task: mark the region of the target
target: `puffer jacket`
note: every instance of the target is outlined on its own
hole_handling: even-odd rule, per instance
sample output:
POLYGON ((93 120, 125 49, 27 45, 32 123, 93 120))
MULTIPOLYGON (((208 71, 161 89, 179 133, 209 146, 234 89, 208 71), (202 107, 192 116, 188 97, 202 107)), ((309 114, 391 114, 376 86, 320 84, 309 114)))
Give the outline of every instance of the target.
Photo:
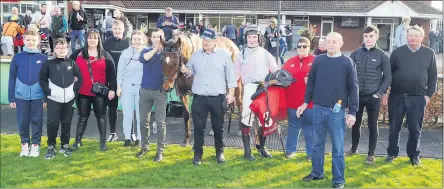
POLYGON ((370 49, 366 49, 365 44, 363 46, 355 50, 350 54, 350 58, 355 62, 356 66, 357 73, 359 85, 359 95, 371 95, 375 94, 382 95, 384 94, 391 83, 391 70, 389 58, 383 50, 375 46, 370 49))
POLYGON ((67 58, 63 59, 59 58, 55 58, 57 59, 48 60, 43 66, 40 72, 40 79, 39 83, 44 93, 47 98, 60 103, 65 103, 69 102, 74 99, 80 88, 82 81, 82 77, 79 69, 76 63, 72 60, 67 58))

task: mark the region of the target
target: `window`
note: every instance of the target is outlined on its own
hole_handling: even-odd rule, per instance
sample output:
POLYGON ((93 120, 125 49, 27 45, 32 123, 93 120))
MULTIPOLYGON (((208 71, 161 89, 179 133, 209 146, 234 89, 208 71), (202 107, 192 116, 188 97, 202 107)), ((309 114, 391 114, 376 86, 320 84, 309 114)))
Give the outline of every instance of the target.
POLYGON ((333 17, 322 17, 321 26, 321 36, 326 36, 328 33, 333 32, 333 25, 334 21, 333 17))

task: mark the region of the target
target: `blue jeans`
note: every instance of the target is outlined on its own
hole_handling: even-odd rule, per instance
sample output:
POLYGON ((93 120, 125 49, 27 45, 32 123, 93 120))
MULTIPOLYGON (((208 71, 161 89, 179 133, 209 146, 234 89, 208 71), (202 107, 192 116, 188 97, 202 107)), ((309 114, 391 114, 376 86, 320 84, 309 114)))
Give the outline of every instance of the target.
POLYGON ((17 120, 21 142, 22 144, 26 143, 30 144, 30 134, 29 136, 30 128, 30 124, 32 129, 32 144, 36 144, 40 145, 42 132, 43 120, 43 103, 42 99, 30 100, 24 100, 16 99, 17 116, 17 120))
POLYGON ((70 52, 74 52, 76 50, 76 46, 77 42, 76 40, 79 40, 80 48, 83 48, 85 43, 85 30, 83 29, 81 30, 73 30, 70 32, 71 48, 72 51, 70 52))
POLYGON ((326 135, 327 131, 329 132, 331 137, 332 143, 332 168, 333 178, 332 180, 333 184, 345 183, 344 173, 345 168, 344 155, 344 144, 345 122, 345 109, 343 108, 338 112, 333 112, 332 108, 330 108, 318 105, 314 105, 313 110, 313 139, 312 169, 311 175, 315 177, 319 178, 324 176, 324 159, 325 151, 326 135))
POLYGON ((288 133, 286 143, 286 154, 290 154, 291 153, 296 152, 297 148, 298 138, 299 138, 301 127, 303 131, 305 142, 305 147, 307 156, 312 156, 313 142, 313 110, 311 109, 306 109, 301 117, 299 118, 296 117, 296 109, 290 109, 289 107, 288 112, 288 133))
POLYGON ((287 51, 287 47, 280 47, 280 51, 279 49, 280 55, 279 55, 281 63, 283 66, 285 64, 284 60, 284 56, 287 51))

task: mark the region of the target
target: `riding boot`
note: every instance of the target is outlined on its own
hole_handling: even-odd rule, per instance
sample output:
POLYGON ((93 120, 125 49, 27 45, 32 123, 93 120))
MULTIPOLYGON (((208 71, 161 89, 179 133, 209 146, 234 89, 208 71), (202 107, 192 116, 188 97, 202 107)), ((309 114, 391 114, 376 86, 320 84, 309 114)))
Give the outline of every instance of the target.
POLYGON ((81 145, 82 147, 82 141, 81 143, 82 137, 86 128, 87 123, 88 119, 88 117, 80 117, 78 121, 76 135, 75 143, 73 145, 73 150, 77 150, 81 145))
POLYGON ((103 116, 103 118, 99 118, 97 119, 98 127, 100 138, 100 150, 107 150, 106 139, 106 120, 103 116))
POLYGON ((272 154, 269 152, 267 150, 265 146, 266 136, 265 138, 263 134, 263 130, 261 127, 259 130, 260 149, 260 153, 263 157, 270 158, 272 157, 272 154))
POLYGON ((244 147, 244 159, 247 159, 251 161, 255 160, 254 156, 251 153, 250 136, 249 132, 250 128, 247 126, 241 123, 240 126, 241 124, 242 135, 242 139, 244 147))

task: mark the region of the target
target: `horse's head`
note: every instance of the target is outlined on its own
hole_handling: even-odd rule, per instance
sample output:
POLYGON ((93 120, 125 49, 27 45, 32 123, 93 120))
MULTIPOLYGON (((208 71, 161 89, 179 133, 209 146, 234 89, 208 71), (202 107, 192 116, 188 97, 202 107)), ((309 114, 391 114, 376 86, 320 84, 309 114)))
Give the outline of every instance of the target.
POLYGON ((167 41, 162 41, 164 48, 162 52, 162 66, 164 78, 163 87, 164 90, 169 92, 170 91, 174 88, 174 83, 180 68, 182 61, 181 43, 181 39, 179 37, 175 37, 167 41))

